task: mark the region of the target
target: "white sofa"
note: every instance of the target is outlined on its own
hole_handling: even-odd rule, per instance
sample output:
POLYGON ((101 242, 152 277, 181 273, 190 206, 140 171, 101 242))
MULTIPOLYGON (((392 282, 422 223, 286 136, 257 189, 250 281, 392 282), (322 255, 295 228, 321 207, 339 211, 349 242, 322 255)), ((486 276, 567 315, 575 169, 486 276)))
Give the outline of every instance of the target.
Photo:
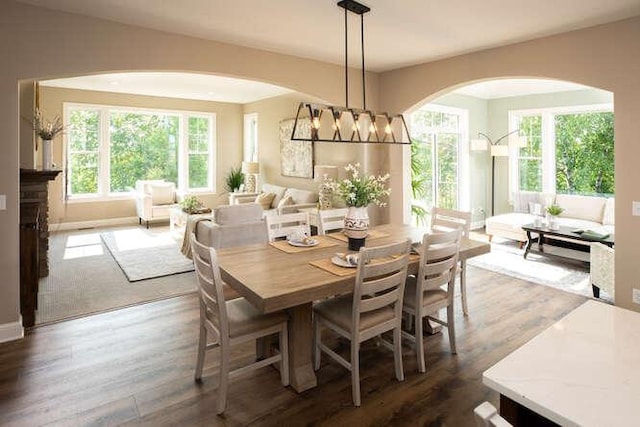
POLYGON ((521 192, 513 195, 513 206, 514 212, 491 217, 486 219, 486 233, 491 237, 496 236, 519 241, 523 243, 527 241, 526 232, 522 229, 523 225, 533 223, 537 212, 543 215, 545 207, 551 204, 560 205, 564 210, 557 219, 560 225, 579 229, 589 229, 614 234, 614 198, 560 194, 556 195, 533 192, 521 192))
MULTIPOLYGON (((312 191, 280 186, 267 183, 262 184, 262 193, 273 193, 275 196, 269 208, 265 210, 267 214, 271 214, 294 213, 303 208, 312 208, 317 206, 318 198, 317 192, 312 191), (288 197, 291 196, 294 204, 281 207, 279 207, 280 201, 288 197)), ((248 196, 237 196, 235 199, 237 204, 252 203, 256 202, 256 197, 252 195, 248 196)))
POLYGON ((266 243, 268 240, 266 224, 263 218, 263 210, 258 204, 252 203, 247 204, 219 206, 214 211, 212 220, 200 220, 196 225, 196 237, 199 242, 205 245, 218 249, 261 243, 266 243))

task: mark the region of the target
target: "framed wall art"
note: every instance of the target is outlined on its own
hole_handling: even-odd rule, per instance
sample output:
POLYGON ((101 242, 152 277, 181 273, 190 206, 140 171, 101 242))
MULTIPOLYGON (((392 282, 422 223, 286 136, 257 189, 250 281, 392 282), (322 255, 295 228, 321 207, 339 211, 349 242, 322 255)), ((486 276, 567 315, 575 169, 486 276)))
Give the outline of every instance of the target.
MULTIPOLYGON (((294 123, 294 119, 287 119, 280 122, 280 144, 281 166, 281 175, 286 176, 306 178, 313 178, 313 143, 310 141, 291 141, 291 137, 294 123)), ((303 119, 299 124, 302 134, 308 138, 311 134, 311 122, 307 119, 303 119)))

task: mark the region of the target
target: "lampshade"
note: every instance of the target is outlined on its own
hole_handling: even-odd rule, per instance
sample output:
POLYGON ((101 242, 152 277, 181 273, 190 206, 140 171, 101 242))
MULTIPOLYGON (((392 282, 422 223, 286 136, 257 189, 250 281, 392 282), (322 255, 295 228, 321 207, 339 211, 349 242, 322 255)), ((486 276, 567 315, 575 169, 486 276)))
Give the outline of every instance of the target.
POLYGON ((486 151, 488 148, 488 141, 485 139, 475 139, 471 140, 471 150, 474 151, 486 151))
POLYGON ((242 172, 246 174, 258 174, 259 172, 259 163, 257 162, 252 162, 244 161, 246 162, 242 162, 242 172))
POLYGON ((503 157, 508 157, 509 153, 509 147, 506 145, 492 145, 491 148, 491 156, 498 157, 498 156, 503 157))
POLYGON ((314 168, 314 182, 322 182, 328 178, 335 180, 338 178, 338 169, 336 166, 322 165, 315 165, 314 168))

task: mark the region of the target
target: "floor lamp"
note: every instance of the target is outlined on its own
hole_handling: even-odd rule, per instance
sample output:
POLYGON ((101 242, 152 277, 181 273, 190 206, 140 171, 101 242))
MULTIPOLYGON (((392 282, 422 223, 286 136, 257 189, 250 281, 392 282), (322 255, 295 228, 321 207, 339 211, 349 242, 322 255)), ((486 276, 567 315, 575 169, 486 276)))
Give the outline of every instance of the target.
POLYGON ((495 157, 509 157, 509 148, 521 148, 527 146, 527 140, 526 136, 519 135, 519 129, 516 129, 493 141, 489 136, 481 132, 478 133, 478 139, 471 140, 471 150, 476 151, 486 151, 490 146, 490 153, 492 161, 491 170, 491 216, 493 216, 495 212, 495 157), (499 144, 503 141, 508 138, 508 143, 504 145, 499 144))

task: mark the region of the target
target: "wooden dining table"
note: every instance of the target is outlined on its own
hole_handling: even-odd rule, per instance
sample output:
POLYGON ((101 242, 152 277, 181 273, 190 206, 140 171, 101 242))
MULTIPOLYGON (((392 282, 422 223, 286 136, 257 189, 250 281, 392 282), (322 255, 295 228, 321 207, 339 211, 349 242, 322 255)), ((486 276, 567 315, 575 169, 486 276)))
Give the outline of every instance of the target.
MULTIPOLYGON (((316 386, 317 382, 312 362, 312 306, 315 301, 341 294, 352 293, 355 280, 355 268, 346 268, 342 271, 331 272, 310 263, 327 263, 338 252, 348 253, 347 244, 338 233, 334 237, 330 235, 313 236, 321 242, 316 246, 293 252, 282 246, 283 242, 245 246, 219 250, 218 257, 222 279, 263 313, 285 310, 289 313, 289 334, 290 378, 291 386, 299 393, 316 386)), ((377 246, 410 238, 414 242, 421 242, 423 235, 427 230, 404 225, 387 225, 372 227, 371 236, 366 239, 366 246, 377 246)), ((462 238, 459 259, 464 260, 490 251, 489 242, 462 238)), ((408 273, 417 273, 419 257, 411 256, 408 273)))

